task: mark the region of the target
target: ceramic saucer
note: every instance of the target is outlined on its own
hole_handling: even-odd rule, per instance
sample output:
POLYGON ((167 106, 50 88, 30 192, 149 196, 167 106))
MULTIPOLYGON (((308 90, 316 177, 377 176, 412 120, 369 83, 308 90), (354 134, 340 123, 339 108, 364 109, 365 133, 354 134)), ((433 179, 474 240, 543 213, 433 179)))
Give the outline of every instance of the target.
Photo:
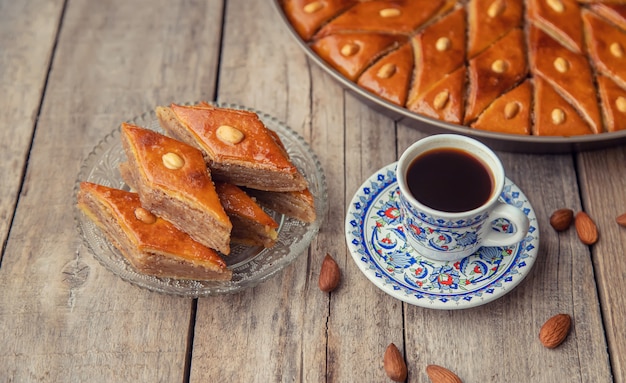
MULTIPOLYGON (((381 169, 364 182, 355 194, 348 208, 345 224, 346 242, 355 262, 368 279, 389 295, 411 304, 434 309, 463 309, 478 306, 492 301, 504 295, 518 285, 530 271, 536 259, 539 242, 539 232, 535 213, 527 198, 517 186, 507 178, 500 199, 522 210, 530 219, 530 228, 527 236, 515 245, 504 247, 485 247, 460 261, 452 262, 441 262, 422 257, 406 241, 399 215, 399 190, 395 174, 396 162, 381 169)), ((513 229, 506 220, 500 219, 492 223, 494 230, 507 232, 513 229)))

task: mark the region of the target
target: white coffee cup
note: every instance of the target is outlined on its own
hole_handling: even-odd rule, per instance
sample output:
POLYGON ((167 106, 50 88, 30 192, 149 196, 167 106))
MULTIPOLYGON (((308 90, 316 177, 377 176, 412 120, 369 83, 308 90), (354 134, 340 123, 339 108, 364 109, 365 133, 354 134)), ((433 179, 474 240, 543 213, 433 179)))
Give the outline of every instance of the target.
MULTIPOLYGON (((417 252, 425 257, 439 261, 455 261, 467 257, 483 246, 509 246, 521 241, 527 234, 529 227, 528 217, 520 209, 499 200, 505 181, 505 173, 501 162, 495 153, 485 145, 474 139, 454 134, 440 134, 427 137, 412 144, 401 156, 398 162, 396 171, 400 194, 400 207, 401 217, 407 241, 417 252), (457 164, 461 168, 465 167, 468 161, 476 161, 483 166, 491 179, 491 186, 480 205, 465 211, 447 211, 432 207, 415 197, 409 186, 411 183, 416 190, 421 188, 428 192, 433 191, 424 189, 436 185, 445 192, 434 196, 443 206, 447 203, 442 194, 458 195, 454 198, 463 198, 477 186, 471 182, 465 182, 454 188, 445 189, 444 177, 455 177, 450 171, 446 171, 439 177, 408 182, 407 175, 410 167, 426 163, 427 155, 431 165, 451 166, 457 164), (504 233, 493 230, 492 222, 498 218, 507 219, 514 227, 513 233, 504 233), (444 161, 445 157, 451 161, 444 161), (422 180, 424 185, 419 184, 422 180)), ((414 170, 417 175, 428 173, 414 170)), ((431 170, 426 165, 423 170, 431 170)), ((486 184, 480 183, 483 188, 486 184)))

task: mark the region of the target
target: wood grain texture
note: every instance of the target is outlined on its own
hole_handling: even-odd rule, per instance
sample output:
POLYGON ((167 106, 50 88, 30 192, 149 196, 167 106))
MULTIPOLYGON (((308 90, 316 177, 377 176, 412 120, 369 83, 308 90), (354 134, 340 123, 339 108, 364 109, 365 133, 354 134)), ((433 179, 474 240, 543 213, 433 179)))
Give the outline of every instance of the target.
MULTIPOLYGON (((345 264, 344 269, 345 281, 343 289, 332 297, 329 327, 328 381, 341 382, 357 380, 366 381, 384 381, 388 379, 382 366, 384 352, 389 343, 395 343, 402 352, 403 348, 403 317, 402 302, 394 299, 372 284, 366 276, 361 272, 349 253, 344 250, 345 264)), ((342 216, 337 218, 338 229, 345 242, 344 231, 345 213, 352 198, 365 180, 373 173, 396 159, 395 125, 392 120, 370 109, 348 93, 345 97, 345 148, 336 148, 346 153, 344 170, 345 186, 344 207, 339 210, 342 216)), ((327 75, 321 82, 320 94, 330 86, 324 82, 331 80, 327 75)))
MULTIPOLYGON (((328 310, 328 295, 320 291, 317 286, 319 268, 325 253, 335 250, 321 239, 326 237, 336 241, 336 234, 324 234, 330 227, 324 225, 318 239, 291 265, 274 277, 256 287, 233 296, 199 299, 190 376, 190 382, 221 381, 282 382, 291 381, 322 381, 325 375, 326 345, 326 325, 328 310), (228 341, 222 340, 225 333, 228 341)), ((246 106, 271 115, 286 123, 308 141, 318 155, 328 176, 328 158, 324 156, 325 130, 319 131, 311 116, 312 110, 308 64, 300 51, 287 39, 285 27, 277 22, 279 16, 264 2, 230 1, 225 9, 225 25, 245 25, 251 28, 231 28, 224 36, 217 95, 218 101, 246 106)), ((329 194, 336 194, 331 187, 329 194)))
POLYGON ((518 287, 492 303, 464 311, 440 311, 408 305, 382 292, 363 275, 346 249, 344 230, 345 211, 356 190, 373 172, 394 161, 412 143, 426 135, 368 107, 305 57, 269 2, 238 0, 221 1, 109 0, 104 2, 31 0, 16 2, 0 1, 0 83, 3 87, 0 122, 16 129, 0 129, 0 146, 10 162, 1 164, 0 237, 6 240, 0 274, 0 381, 179 382, 316 382, 387 381, 382 362, 386 346, 393 341, 405 356, 409 370, 408 382, 428 381, 424 367, 432 362, 451 369, 466 382, 626 382, 625 229, 615 224, 614 217, 626 211, 626 146, 571 155, 528 155, 499 152, 508 176, 524 191, 534 207, 540 230, 539 256, 531 272, 518 287), (191 300, 165 296, 136 288, 109 272, 94 259, 75 232, 73 188, 81 163, 100 139, 124 121, 165 103, 215 99, 251 107, 274 116, 302 135, 319 157, 327 178, 330 205, 319 234, 305 253, 272 279, 242 293, 191 300), (551 212, 562 207, 587 211, 599 226, 600 241, 591 248, 580 243, 573 228, 557 234, 548 224, 551 212), (548 351, 538 340, 539 329, 546 319, 562 311, 573 316, 572 332, 560 347, 548 351), (336 259, 343 273, 339 289, 323 294, 317 287, 320 265, 327 252, 336 259), (18 206, 11 228, 7 219, 18 206), (55 30, 61 25, 58 41, 54 46, 55 30), (27 151, 36 124, 30 156, 27 151), (51 71, 42 97, 48 66, 51 71))
MULTIPOLYGON (((167 381, 183 381, 192 301, 143 291, 123 281, 100 265, 83 245, 74 226, 75 201, 72 191, 82 160, 98 141, 124 121, 153 108, 159 101, 193 97, 200 93, 213 94, 214 84, 210 81, 216 73, 221 25, 221 2, 113 1, 69 1, 62 25, 22 193, 0 272, 0 343, 1 381, 167 381), (201 44, 207 57, 194 59, 190 54, 201 44), (177 88, 181 82, 191 83, 183 90, 177 88), (188 38, 182 45, 179 38, 188 38)), ((60 15, 52 9, 40 17, 56 17, 56 24, 60 15)), ((30 27, 50 28, 43 22, 30 27)), ((50 2, 39 1, 34 5, 46 6, 50 2)), ((30 113, 26 104, 20 113, 30 113)))
MULTIPOLYGON (((406 351, 409 368, 409 381, 427 381, 425 367, 429 364, 437 364, 449 368, 467 382, 531 381, 536 382, 569 381, 586 381, 611 382, 611 374, 595 288, 593 271, 587 247, 578 242, 574 228, 563 233, 556 233, 548 224, 550 213, 560 207, 569 207, 576 210, 580 205, 571 155, 528 155, 499 152, 508 177, 519 186, 531 202, 537 216, 540 230, 540 244, 537 261, 529 274, 517 288, 493 302, 467 310, 455 311, 439 311, 407 306, 405 312, 406 351), (555 350, 545 349, 538 340, 539 329, 545 320, 561 311, 574 317, 574 329, 565 343, 555 350)), ((401 150, 425 135, 410 129, 401 128, 398 135, 401 150)))
POLYGON ((578 171, 580 175, 584 209, 592 218, 598 227, 599 241, 591 247, 606 333, 614 375, 614 381, 620 383, 626 382, 626 297, 624 293, 626 286, 626 229, 615 223, 615 218, 626 211, 626 147, 618 147, 605 150, 582 153, 578 156, 578 171))
POLYGON ((0 51, 0 84, 2 91, 0 95, 0 127, 0 147, 4 160, 0 164, 0 238, 0 243, 5 243, 18 198, 18 194, 24 173, 38 112, 48 73, 50 58, 53 52, 57 30, 63 7, 63 0, 45 2, 28 0, 18 2, 0 1, 0 40, 2 44, 0 51))

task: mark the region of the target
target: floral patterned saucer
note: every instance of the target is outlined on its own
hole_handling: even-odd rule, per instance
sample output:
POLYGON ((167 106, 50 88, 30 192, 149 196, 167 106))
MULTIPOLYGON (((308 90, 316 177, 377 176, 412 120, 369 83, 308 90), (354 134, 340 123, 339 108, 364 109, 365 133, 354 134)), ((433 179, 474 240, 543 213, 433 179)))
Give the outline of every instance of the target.
MULTIPOLYGON (((414 305, 436 309, 463 309, 478 306, 492 301, 504 295, 518 285, 530 271, 536 259, 539 242, 539 232, 535 213, 527 198, 515 184, 507 178, 501 197, 502 201, 520 208, 528 217, 531 223, 528 235, 516 245, 505 247, 485 247, 460 261, 452 262, 441 262, 422 257, 407 243, 399 215, 399 190, 395 176, 396 163, 392 163, 374 174, 361 185, 349 205, 345 223, 345 231, 347 244, 355 262, 370 281, 391 296, 414 305)), ((513 229, 506 220, 497 220, 492 223, 494 230, 507 231, 513 229)))

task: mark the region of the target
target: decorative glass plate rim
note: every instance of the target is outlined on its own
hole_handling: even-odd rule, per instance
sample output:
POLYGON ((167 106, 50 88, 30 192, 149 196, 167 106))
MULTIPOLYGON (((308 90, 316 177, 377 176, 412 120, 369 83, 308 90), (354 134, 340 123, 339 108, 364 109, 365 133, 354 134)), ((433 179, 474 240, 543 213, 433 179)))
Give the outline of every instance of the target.
POLYGON ((467 135, 487 141, 492 147, 506 151, 530 153, 565 153, 605 148, 626 144, 626 130, 574 136, 542 136, 501 133, 469 128, 463 125, 450 123, 413 112, 405 108, 390 102, 377 95, 362 88, 347 78, 321 58, 298 34, 285 13, 280 0, 273 0, 272 3, 291 36, 300 48, 315 64, 328 74, 344 88, 349 90, 374 109, 382 112, 395 121, 404 122, 428 133, 453 133, 467 135))
MULTIPOLYGON (((390 198, 383 196, 398 188, 395 173, 397 161, 378 170, 359 186, 347 209, 345 221, 345 233, 347 245, 354 261, 365 276, 376 286, 389 295, 404 302, 425 308, 449 310, 470 308, 488 303, 506 294, 522 282, 531 270, 536 260, 539 246, 539 232, 537 220, 534 210, 524 193, 507 177, 501 199, 508 203, 514 203, 526 213, 530 221, 530 232, 523 241, 510 247, 515 254, 504 271, 494 274, 493 280, 488 279, 486 285, 482 285, 475 290, 467 290, 461 293, 425 292, 406 283, 401 283, 391 276, 392 272, 381 267, 373 257, 368 245, 364 245, 368 221, 371 216, 370 210, 374 207, 375 203, 390 198)), ((459 263, 428 261, 434 265, 447 266, 459 263)))
MULTIPOLYGON (((239 262, 232 269, 234 278, 230 281, 202 281, 155 277, 137 272, 117 249, 105 239, 101 231, 76 207, 74 208, 76 228, 88 250, 104 267, 125 281, 137 286, 154 292, 191 298, 196 298, 221 294, 234 293, 253 287, 269 279, 294 261, 305 251, 318 232, 326 213, 328 202, 326 179, 320 161, 307 142, 300 135, 278 119, 258 110, 236 104, 220 102, 209 102, 209 104, 220 107, 250 111, 256 113, 266 126, 278 134, 296 166, 299 168, 309 183, 309 189, 314 197, 316 212, 316 220, 308 224, 271 211, 279 225, 279 236, 275 246, 268 249, 256 249, 238 245, 233 246, 230 257, 240 249, 257 252, 247 262, 239 262), (297 231, 292 237, 291 230, 297 231), (304 167, 313 171, 303 171, 304 167)), ((95 182, 94 172, 98 171, 102 161, 116 161, 120 159, 110 158, 113 152, 122 150, 120 138, 120 125, 112 131, 105 135, 84 159, 75 183, 73 195, 75 202, 80 182, 85 181, 95 182)), ((153 109, 125 122, 162 132, 153 109)), ((107 181, 117 182, 117 186, 107 185, 114 187, 122 187, 123 181, 118 174, 109 174, 107 181)), ((192 105, 198 102, 186 102, 181 105, 192 105)))

